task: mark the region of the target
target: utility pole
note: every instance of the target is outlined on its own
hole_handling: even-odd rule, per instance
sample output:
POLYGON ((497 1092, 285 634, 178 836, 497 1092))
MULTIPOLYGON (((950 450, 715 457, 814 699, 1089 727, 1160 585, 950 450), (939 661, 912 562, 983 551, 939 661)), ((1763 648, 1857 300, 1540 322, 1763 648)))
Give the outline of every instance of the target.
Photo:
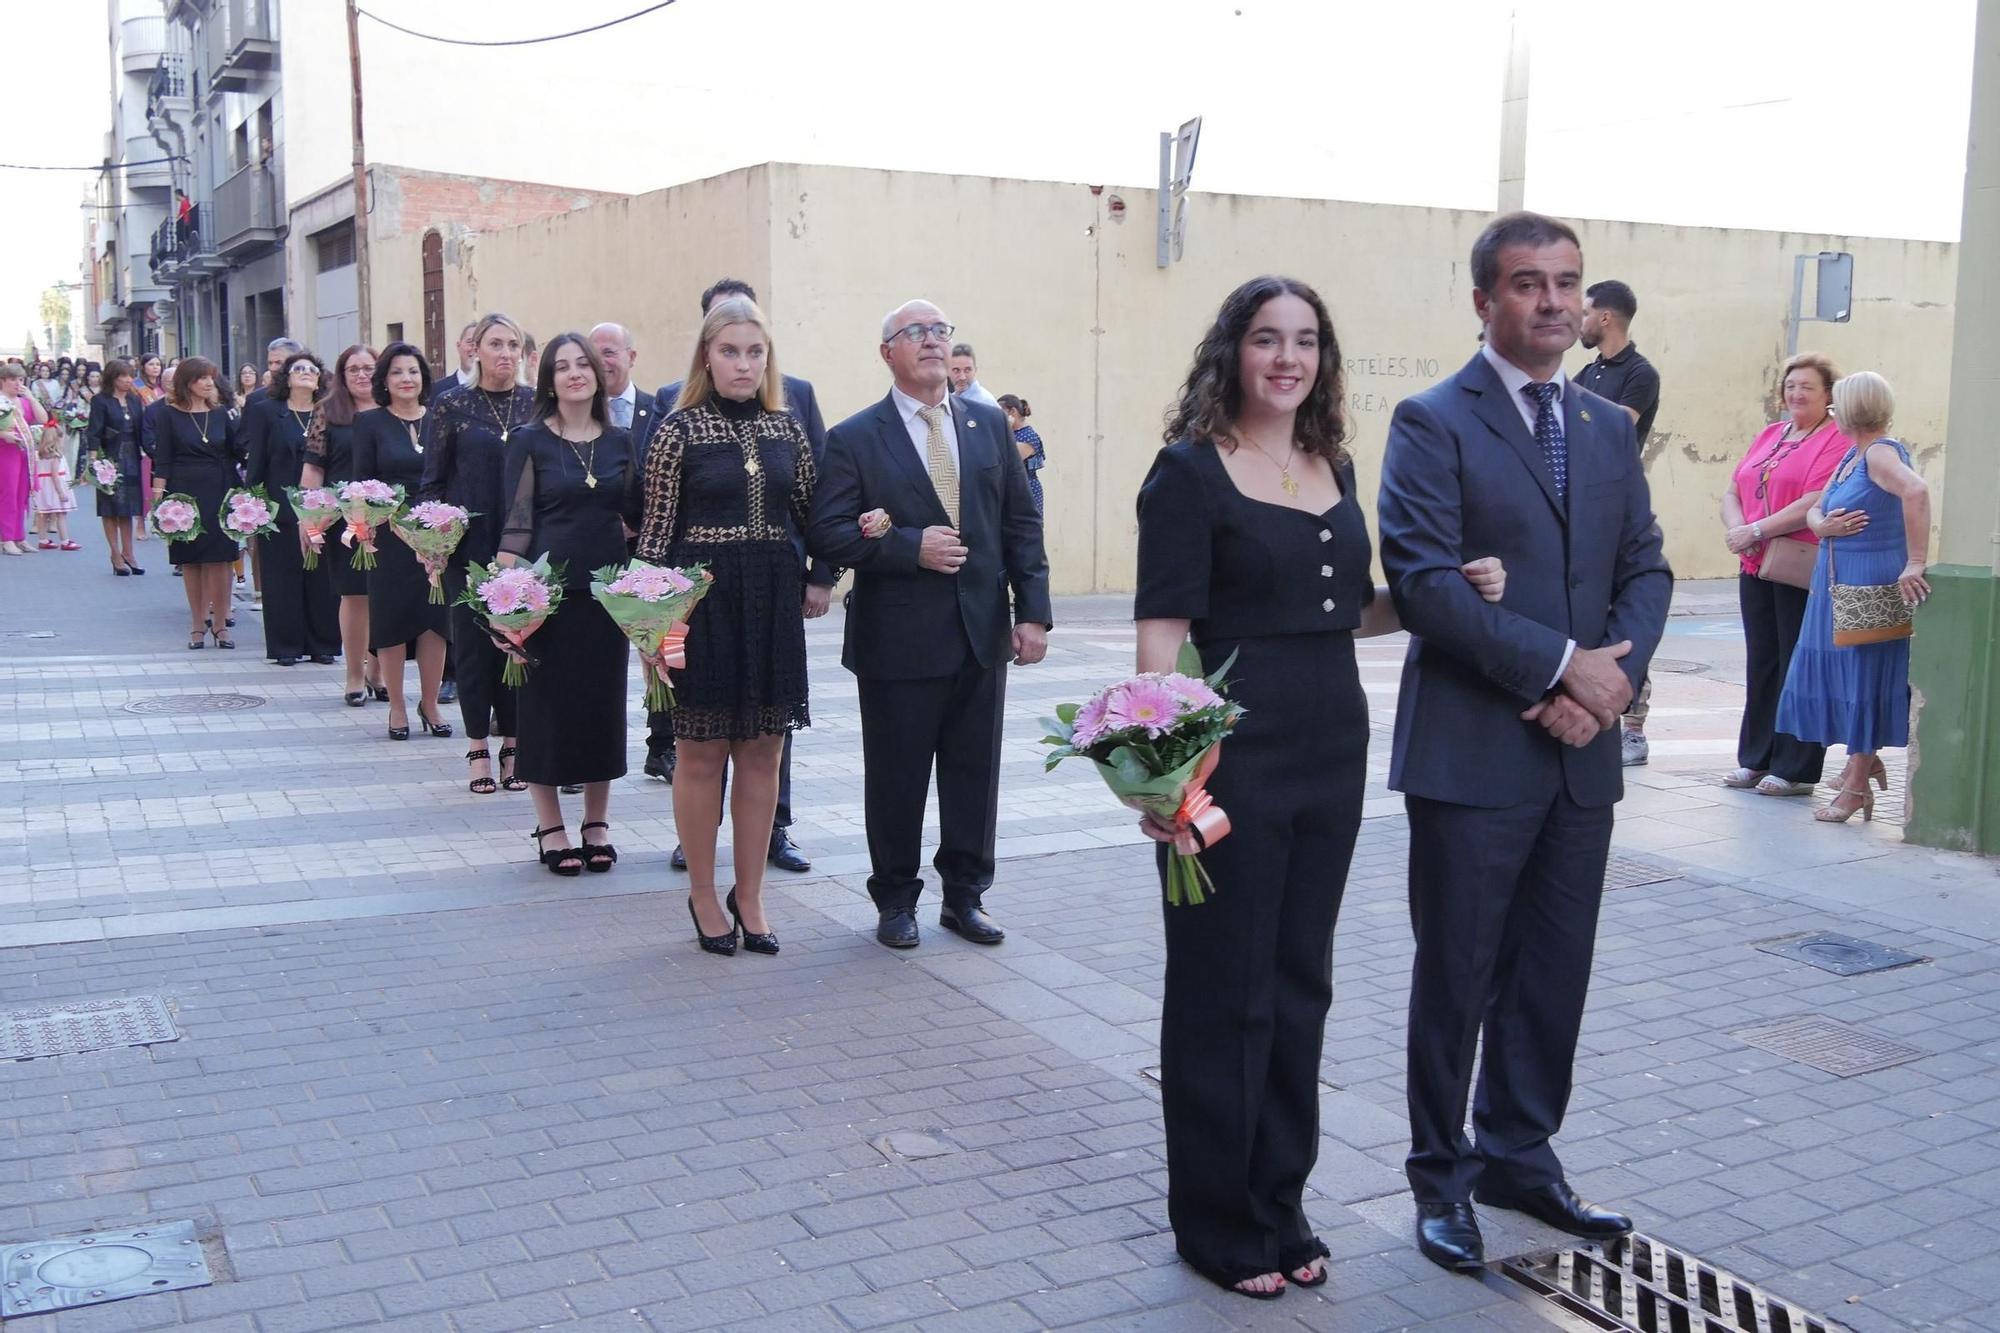
POLYGON ((368 227, 369 213, 363 121, 362 79, 357 7, 356 0, 346 0, 346 21, 350 54, 354 231, 357 269, 359 342, 371 345, 373 341, 372 308, 372 279, 368 227))

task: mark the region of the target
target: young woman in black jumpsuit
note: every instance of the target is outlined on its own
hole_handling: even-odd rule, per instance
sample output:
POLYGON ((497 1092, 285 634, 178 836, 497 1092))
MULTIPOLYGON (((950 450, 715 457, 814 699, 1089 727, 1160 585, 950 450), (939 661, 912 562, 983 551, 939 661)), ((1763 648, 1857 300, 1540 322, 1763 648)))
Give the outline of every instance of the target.
MULTIPOLYGON (((1398 630, 1392 604, 1370 582, 1371 547, 1344 438, 1339 350, 1326 309, 1309 287, 1271 276, 1247 282, 1229 297, 1200 347, 1162 449, 1138 495, 1138 670, 1168 672, 1190 631, 1207 673, 1235 654, 1228 691, 1247 711, 1225 742, 1208 790, 1231 820, 1232 832, 1201 855, 1217 891, 1204 905, 1165 908, 1166 982, 1161 1031, 1162 1086, 1169 1169, 1169 1217, 1182 1258, 1218 1284, 1260 1299, 1324 1282, 1327 1251, 1303 1213, 1302 1192, 1318 1153, 1318 1074, 1330 1001, 1333 931, 1361 818, 1370 715, 1355 663, 1354 639, 1398 630)), ((1489 599, 1498 599, 1501 570, 1482 561, 1465 571, 1489 599)), ((1148 835, 1164 841, 1168 831, 1147 820, 1148 835)))
POLYGON ((329 541, 313 570, 306 569, 298 518, 289 501, 286 489, 308 483, 309 439, 324 378, 323 368, 312 353, 295 353, 287 357, 279 375, 285 394, 265 397, 251 407, 245 421, 249 445, 246 478, 250 484, 262 484, 278 511, 277 532, 258 538, 258 566, 264 594, 263 617, 267 657, 288 668, 303 658, 329 665, 341 648, 333 568, 344 560, 344 553, 329 541))
POLYGON ((444 576, 445 594, 451 605, 451 647, 463 725, 469 742, 470 790, 481 795, 495 791, 487 739, 498 733, 500 786, 525 791, 525 784, 513 773, 516 692, 500 682, 506 658, 469 608, 455 605, 464 588, 467 562, 490 564, 497 553, 505 506, 502 478, 502 458, 514 435, 533 421, 534 390, 516 383, 524 337, 519 325, 504 314, 490 313, 474 327, 478 378, 470 385, 446 393, 431 409, 436 418, 432 443, 426 453, 421 498, 444 500, 472 511, 474 517, 444 576))

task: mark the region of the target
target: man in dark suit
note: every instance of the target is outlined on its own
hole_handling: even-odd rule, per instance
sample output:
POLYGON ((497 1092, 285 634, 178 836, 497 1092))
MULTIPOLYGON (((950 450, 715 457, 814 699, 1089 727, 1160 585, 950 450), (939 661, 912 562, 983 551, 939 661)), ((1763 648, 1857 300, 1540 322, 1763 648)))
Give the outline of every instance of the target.
POLYGON ((912 300, 885 318, 880 353, 894 380, 889 395, 831 430, 811 514, 809 545, 817 558, 856 572, 844 633, 843 663, 857 677, 863 737, 865 814, 880 943, 900 948, 918 945, 919 860, 925 804, 935 760, 941 836, 934 863, 943 883, 940 925, 978 943, 999 943, 1005 933, 981 905, 993 878, 1006 664, 1030 665, 1044 658, 1052 612, 1041 520, 1002 413, 948 393, 947 363, 953 328, 932 303, 912 300), (865 535, 861 517, 879 510, 887 514, 887 530, 865 535))
POLYGON ((1616 725, 1664 630, 1672 583, 1627 412, 1563 378, 1562 356, 1578 337, 1583 294, 1581 249, 1570 227, 1539 214, 1513 213, 1491 222, 1472 249, 1474 304, 1486 332, 1480 352, 1452 378, 1399 404, 1391 423, 1379 499, 1382 558, 1401 621, 1412 636, 1402 676, 1389 785, 1405 793, 1410 829, 1409 887, 1415 943, 1406 1081, 1413 1143, 1405 1168, 1417 1203, 1419 1249, 1440 1265, 1470 1272, 1484 1262, 1473 1200, 1522 1211, 1570 1233, 1601 1240, 1630 1231, 1630 1219, 1577 1197, 1550 1144, 1566 1111, 1621 773, 1616 725), (1487 604, 1458 572, 1467 558, 1500 555, 1510 573, 1505 599, 1487 604), (1462 1129, 1477 1039, 1484 1038, 1471 1144, 1462 1129))
MULTIPOLYGON (((811 861, 788 835, 793 822, 792 795, 793 736, 787 733, 783 747, 776 812, 768 858, 770 864, 801 874, 811 869, 811 861)), ((787 411, 802 424, 816 461, 824 455, 826 431, 811 383, 788 374, 781 375, 787 411)), ((669 712, 648 712, 648 752, 644 770, 647 776, 671 783, 675 765, 674 740, 669 712)), ((825 615, 830 606, 831 590, 839 575, 836 570, 809 560, 802 533, 797 543, 801 560, 808 564, 803 615, 809 619, 825 615)), ((724 276, 702 293, 701 308, 704 318, 715 301, 737 294, 757 302, 757 292, 746 282, 724 276)), ((671 414, 681 394, 682 380, 660 386, 652 398, 655 421, 671 414)), ((636 437, 636 464, 643 473, 650 443, 651 430, 636 437)), ((687 869, 682 847, 676 844, 669 861, 676 870, 687 869)), ((726 795, 728 770, 725 766, 723 782, 726 795)))
POLYGON ((477 377, 475 358, 477 348, 473 337, 478 325, 474 322, 466 325, 462 328, 455 346, 459 366, 455 373, 441 374, 434 380, 428 402, 434 405, 447 393, 471 384, 477 377))
POLYGON ((238 409, 246 418, 250 408, 271 396, 271 390, 282 373, 284 362, 293 355, 306 350, 303 345, 288 337, 281 336, 267 344, 267 371, 258 386, 245 395, 238 409))

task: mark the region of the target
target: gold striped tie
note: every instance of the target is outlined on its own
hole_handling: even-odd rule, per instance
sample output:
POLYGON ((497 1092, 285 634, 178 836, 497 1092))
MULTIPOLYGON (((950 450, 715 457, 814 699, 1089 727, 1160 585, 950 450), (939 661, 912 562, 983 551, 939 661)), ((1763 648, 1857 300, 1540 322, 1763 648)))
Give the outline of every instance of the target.
POLYGON ((918 414, 927 424, 927 465, 930 478, 952 526, 956 529, 959 519, 960 491, 958 473, 952 462, 942 429, 944 406, 920 408, 918 414))

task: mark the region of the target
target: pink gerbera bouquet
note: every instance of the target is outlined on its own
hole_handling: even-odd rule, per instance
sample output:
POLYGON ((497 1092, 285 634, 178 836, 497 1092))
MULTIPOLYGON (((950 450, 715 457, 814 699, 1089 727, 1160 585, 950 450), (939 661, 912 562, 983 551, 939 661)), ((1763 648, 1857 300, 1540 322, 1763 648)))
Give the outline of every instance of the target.
POLYGON ((205 530, 199 507, 193 497, 184 493, 168 493, 154 506, 150 514, 151 525, 156 533, 169 543, 191 541, 201 536, 205 530))
POLYGON ((365 571, 376 566, 374 536, 377 528, 390 521, 404 503, 405 489, 401 484, 392 485, 378 480, 369 479, 346 482, 338 490, 342 517, 346 520, 347 529, 342 538, 343 544, 356 548, 352 560, 353 568, 365 571))
POLYGON ((86 481, 101 494, 110 495, 114 493, 121 479, 119 470, 115 462, 107 457, 99 455, 91 458, 85 465, 84 472, 86 481))
POLYGON ((1081 704, 1059 704, 1042 743, 1055 747, 1045 761, 1046 770, 1071 757, 1089 758, 1119 801, 1176 830, 1168 855, 1167 892, 1169 905, 1200 904, 1216 889, 1197 855, 1229 832, 1228 816, 1209 798, 1205 785, 1219 760, 1219 743, 1245 711, 1225 696, 1226 674, 1235 656, 1204 678, 1193 645, 1184 645, 1176 673, 1144 673, 1110 685, 1081 704))
POLYGON ((414 553, 427 572, 430 586, 429 602, 444 605, 442 574, 451 556, 465 535, 472 512, 458 506, 439 501, 427 501, 410 506, 393 516, 390 521, 391 529, 414 553))
POLYGON ((341 517, 342 512, 339 497, 332 487, 323 486, 307 489, 288 487, 285 492, 308 544, 302 567, 308 570, 316 570, 320 553, 325 543, 324 535, 341 517))
POLYGON ((607 566, 592 572, 591 593, 637 649, 646 685, 646 705, 649 711, 660 711, 674 703, 668 670, 684 668, 688 617, 713 584, 713 577, 704 566, 667 567, 635 559, 624 565, 607 566))
POLYGON ((502 676, 503 685, 518 686, 525 682, 527 669, 534 662, 525 652, 525 641, 558 609, 563 597, 561 563, 552 564, 546 554, 531 564, 483 566, 475 562, 467 565, 467 584, 457 603, 470 607, 508 657, 502 676))
POLYGON ((252 537, 274 534, 277 530, 277 510, 266 494, 264 487, 260 485, 231 489, 226 495, 219 515, 221 527, 240 546, 247 546, 252 537))

